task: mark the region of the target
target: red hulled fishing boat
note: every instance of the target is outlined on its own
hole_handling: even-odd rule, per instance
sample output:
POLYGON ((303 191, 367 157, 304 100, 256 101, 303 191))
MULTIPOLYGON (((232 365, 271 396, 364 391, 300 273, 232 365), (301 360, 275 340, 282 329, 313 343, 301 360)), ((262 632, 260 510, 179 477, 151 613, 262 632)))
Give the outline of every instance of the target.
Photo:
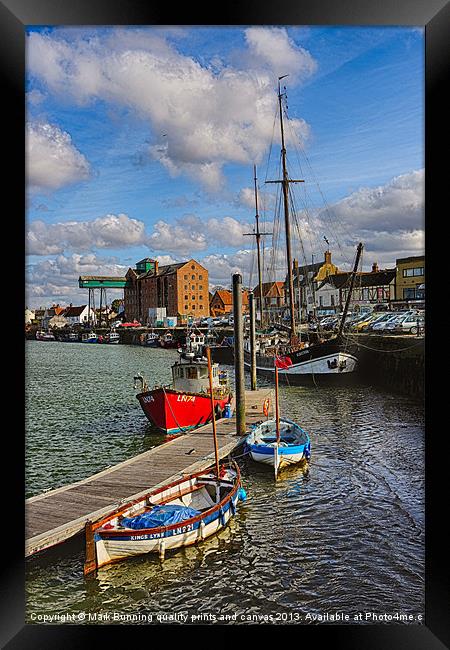
MULTIPOLYGON (((135 388, 140 388, 140 392, 136 396, 145 414, 154 426, 169 434, 188 431, 204 425, 212 420, 212 410, 209 384, 207 359, 199 352, 184 348, 180 353, 180 359, 171 366, 173 383, 166 386, 156 386, 150 390, 145 379, 141 373, 135 376, 135 388)), ((215 418, 221 418, 226 405, 230 403, 232 396, 226 371, 221 371, 215 362, 212 366, 212 375, 215 418)))

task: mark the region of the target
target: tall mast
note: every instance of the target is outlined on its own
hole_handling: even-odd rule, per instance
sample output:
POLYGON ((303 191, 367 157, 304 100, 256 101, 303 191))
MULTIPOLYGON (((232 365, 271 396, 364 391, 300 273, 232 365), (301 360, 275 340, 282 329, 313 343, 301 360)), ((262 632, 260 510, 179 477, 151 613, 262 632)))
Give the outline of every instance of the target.
POLYGON ((363 248, 363 244, 361 242, 358 244, 354 267, 351 276, 349 290, 347 296, 345 305, 340 324, 338 334, 339 337, 342 333, 351 298, 352 293, 356 274, 361 254, 363 248))
POLYGON ((270 235, 273 233, 261 233, 259 229, 259 218, 258 203, 257 184, 256 165, 254 165, 254 185, 255 207, 256 232, 252 233, 243 233, 246 235, 255 236, 256 240, 257 248, 258 283, 260 303, 260 324, 262 328, 264 325, 263 296, 262 270, 261 261, 261 237, 264 235, 270 235))
POLYGON ((286 153, 283 121, 282 98, 286 93, 281 93, 280 80, 288 75, 284 75, 278 78, 278 95, 280 118, 281 140, 282 169, 283 177, 281 181, 266 181, 269 182, 281 182, 283 190, 285 225, 288 276, 289 296, 290 319, 291 337, 292 343, 296 338, 296 332, 295 313, 294 308, 295 302, 293 280, 292 258, 291 247, 290 229, 289 206, 289 182, 305 182, 302 180, 293 180, 288 178, 286 163, 286 153))

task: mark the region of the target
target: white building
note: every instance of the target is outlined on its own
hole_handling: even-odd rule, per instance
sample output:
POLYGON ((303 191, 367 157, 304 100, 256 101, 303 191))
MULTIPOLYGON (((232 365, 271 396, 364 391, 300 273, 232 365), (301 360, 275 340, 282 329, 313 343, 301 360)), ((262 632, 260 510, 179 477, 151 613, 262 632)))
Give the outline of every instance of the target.
POLYGON ((94 311, 91 307, 90 312, 90 319, 89 318, 89 309, 87 305, 84 305, 75 307, 70 305, 62 314, 67 321, 68 325, 82 324, 86 323, 90 320, 93 321, 95 316, 94 311))
POLYGON ((25 324, 31 324, 31 323, 35 318, 35 313, 34 311, 27 308, 25 310, 25 324))

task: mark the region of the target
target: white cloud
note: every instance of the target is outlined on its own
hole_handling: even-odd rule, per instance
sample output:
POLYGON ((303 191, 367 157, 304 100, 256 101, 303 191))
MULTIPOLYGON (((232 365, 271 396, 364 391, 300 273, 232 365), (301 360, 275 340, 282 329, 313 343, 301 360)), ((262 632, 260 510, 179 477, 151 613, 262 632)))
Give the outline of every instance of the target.
POLYGON ((218 218, 203 219, 193 214, 188 214, 178 218, 172 223, 162 220, 157 221, 153 226, 153 231, 146 239, 146 243, 151 250, 158 251, 166 251, 174 253, 183 253, 189 255, 216 245, 232 247, 238 247, 248 243, 248 238, 243 235, 252 231, 253 226, 248 223, 243 223, 229 216, 218 218))
MULTIPOLYGON (((28 265, 26 272, 26 294, 27 304, 36 307, 52 302, 80 304, 87 302, 87 291, 78 288, 78 279, 80 275, 87 275, 124 276, 128 267, 118 263, 115 258, 101 258, 93 254, 82 255, 74 254, 68 257, 61 255, 51 260, 43 260, 35 264, 28 265)), ((109 289, 107 295, 109 301, 121 295, 119 290, 109 289)))
POLYGON ((90 166, 84 155, 80 153, 72 143, 71 136, 54 125, 46 123, 29 123, 27 127, 26 140, 26 161, 27 181, 30 189, 43 191, 56 190, 66 185, 88 179, 90 174, 90 166))
MULTIPOLYGON (((289 72, 296 80, 312 74, 315 68, 312 57, 288 38, 285 28, 250 28, 245 31, 247 48, 236 65, 202 65, 192 58, 182 54, 166 39, 161 31, 135 31, 135 41, 126 30, 111 30, 107 36, 94 38, 64 37, 64 32, 48 34, 31 33, 28 37, 28 70, 52 91, 72 97, 81 104, 98 99, 129 106, 142 117, 150 120, 155 134, 161 134, 161 141, 150 147, 150 153, 164 165, 172 175, 186 174, 199 180, 210 190, 218 190, 224 184, 223 167, 228 163, 251 164, 260 160, 272 138, 274 113, 277 101, 273 86, 275 74, 289 72)), ((292 128, 300 139, 307 138, 309 129, 303 119, 292 120, 292 128)))
POLYGON ((61 254, 67 249, 88 250, 95 248, 120 248, 143 244, 145 227, 143 222, 130 218, 125 214, 101 216, 91 221, 79 222, 74 221, 54 224, 48 224, 39 220, 31 222, 27 235, 26 248, 28 254, 41 255, 61 254))

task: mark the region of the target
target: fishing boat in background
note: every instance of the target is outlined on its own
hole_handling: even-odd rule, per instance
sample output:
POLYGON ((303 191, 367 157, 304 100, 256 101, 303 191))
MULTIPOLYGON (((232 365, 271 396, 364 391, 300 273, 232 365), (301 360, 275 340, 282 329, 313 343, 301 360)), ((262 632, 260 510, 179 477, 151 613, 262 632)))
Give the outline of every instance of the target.
POLYGON ((105 335, 105 342, 109 344, 116 344, 120 343, 120 334, 114 330, 111 330, 110 332, 105 335))
POLYGON ((279 412, 278 385, 278 369, 275 365, 275 418, 267 420, 255 425, 246 439, 246 447, 252 459, 257 462, 268 464, 274 467, 275 479, 280 469, 289 465, 296 464, 309 459, 311 454, 311 445, 308 433, 297 424, 288 418, 280 417, 279 412))
MULTIPOLYGON (((172 378, 172 384, 165 386, 156 386, 150 390, 147 382, 140 372, 134 378, 134 387, 141 390, 136 396, 145 414, 154 426, 168 434, 179 432, 185 432, 203 425, 211 421, 213 416, 211 404, 207 359, 203 356, 195 356, 196 353, 185 353, 180 355, 180 359, 171 366, 172 378)), ((225 406, 231 402, 232 395, 227 372, 219 369, 219 364, 214 363, 212 367, 212 385, 215 417, 222 417, 225 406)))
POLYGON ((160 335, 153 331, 152 331, 148 333, 143 342, 144 345, 148 347, 160 347, 159 342, 160 335))
POLYGON ((87 333, 83 333, 82 336, 82 340, 81 338, 82 343, 97 343, 98 341, 98 337, 96 333, 94 332, 89 332, 87 333))
POLYGON ((55 337, 54 334, 48 331, 42 330, 38 330, 35 336, 36 340, 43 341, 55 341, 55 337))
POLYGON ((160 347, 164 348, 173 349, 178 347, 178 343, 176 339, 172 333, 168 331, 167 330, 159 339, 159 343, 160 347))
POLYGON ((199 543, 223 529, 236 513, 238 502, 247 498, 242 486, 239 468, 236 463, 220 466, 214 413, 213 378, 213 369, 208 348, 207 358, 210 393, 209 397, 212 414, 215 468, 188 475, 169 484, 158 488, 129 503, 122 505, 113 512, 95 523, 87 522, 85 529, 86 553, 84 571, 86 575, 107 564, 147 553, 158 553, 160 560, 164 561, 166 551, 199 543))

